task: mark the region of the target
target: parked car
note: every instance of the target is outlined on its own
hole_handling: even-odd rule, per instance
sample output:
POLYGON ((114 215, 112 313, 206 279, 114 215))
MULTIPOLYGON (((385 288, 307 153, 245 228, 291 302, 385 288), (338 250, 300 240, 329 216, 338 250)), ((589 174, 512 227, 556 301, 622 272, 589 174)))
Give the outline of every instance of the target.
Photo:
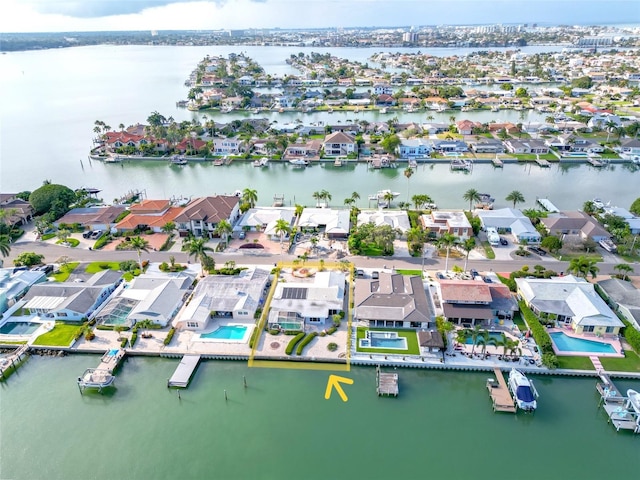
POLYGON ((362 269, 358 269, 357 271, 356 269, 356 276, 359 277, 364 277, 365 275, 364 271, 362 269))
POLYGON ((507 239, 501 237, 500 240, 500 244, 504 246, 508 245, 509 243, 507 239))
POLYGON ((52 272, 53 272, 54 268, 53 265, 49 264, 45 264, 47 265, 43 265, 33 268, 32 270, 36 271, 40 271, 45 273, 45 275, 47 275, 52 272))
POLYGON ((246 237, 246 232, 243 230, 239 232, 238 237, 240 239, 245 239, 246 237))
POLYGON ((443 280, 446 278, 442 273, 438 272, 437 271, 436 276, 437 278, 443 280))
POLYGON ((485 277, 487 276, 483 277, 483 281, 486 283, 493 283, 492 279, 489 277, 485 277))
POLYGON ((86 239, 89 239, 93 233, 92 229, 87 231, 83 232, 82 237, 86 239))
POLYGON ((94 239, 99 239, 104 233, 104 231, 102 230, 97 230, 93 232, 92 233, 90 237, 90 238, 96 240, 94 239))
POLYGON ((472 269, 471 268, 470 273, 472 276, 474 278, 479 275, 478 271, 476 269, 472 269))
POLYGON ((379 272, 377 271, 373 271, 371 276, 373 280, 374 279, 379 279, 379 272))
POLYGON ((531 252, 535 253, 541 256, 545 256, 546 255, 546 251, 538 247, 534 246, 530 246, 526 248, 531 252))

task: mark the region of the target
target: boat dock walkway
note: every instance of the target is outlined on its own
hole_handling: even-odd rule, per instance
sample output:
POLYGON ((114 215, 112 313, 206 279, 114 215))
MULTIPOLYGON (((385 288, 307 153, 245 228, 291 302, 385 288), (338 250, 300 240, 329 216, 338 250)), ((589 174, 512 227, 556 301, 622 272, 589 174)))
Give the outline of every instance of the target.
POLYGON ((502 371, 498 368, 494 368, 495 379, 488 379, 486 385, 491 399, 494 412, 503 412, 516 413, 516 407, 513 399, 505 381, 502 371))
POLYGON ((103 370, 107 371, 111 374, 116 369, 124 357, 126 353, 124 349, 112 349, 105 353, 102 358, 100 365, 95 370, 103 370))
POLYGON ((186 388, 188 385, 192 376, 200 361, 201 357, 200 355, 193 355, 184 355, 174 373, 167 383, 167 387, 177 387, 186 388))
POLYGON ((549 199, 545 198, 537 198, 536 201, 545 211, 552 213, 559 213, 560 211, 549 199))
POLYGON ((502 160, 497 157, 496 157, 492 159, 492 164, 496 167, 500 168, 504 167, 504 163, 503 160, 502 160))
POLYGON ((601 397, 600 403, 609 417, 608 422, 612 424, 616 429, 616 431, 625 430, 630 430, 635 433, 640 433, 640 412, 636 412, 628 398, 623 396, 619 389, 612 381, 608 375, 602 370, 598 370, 600 379, 596 384, 596 388, 601 397))
POLYGON ((381 372, 379 367, 377 367, 376 372, 377 388, 377 392, 378 396, 384 395, 397 397, 399 393, 398 380, 398 373, 391 373, 381 372))
POLYGON ((544 159, 536 158, 536 160, 535 160, 538 165, 543 168, 550 168, 551 165, 550 162, 544 159))
POLYGON ((0 380, 4 380, 7 376, 19 366, 26 356, 29 345, 24 343, 15 350, 5 357, 2 358, 0 364, 0 380))

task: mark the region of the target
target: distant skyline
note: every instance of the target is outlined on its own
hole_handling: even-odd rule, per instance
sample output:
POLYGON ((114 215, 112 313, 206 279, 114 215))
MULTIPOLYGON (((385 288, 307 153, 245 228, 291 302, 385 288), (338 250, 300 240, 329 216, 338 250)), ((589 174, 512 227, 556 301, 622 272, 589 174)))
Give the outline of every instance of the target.
POLYGON ((153 30, 201 30, 271 28, 369 27, 374 26, 388 27, 430 25, 456 25, 534 23, 545 25, 585 25, 623 23, 640 23, 640 1, 636 0, 343 0, 223 0, 203 1, 181 0, 1 0, 0 5, 0 32, 55 32, 153 30))

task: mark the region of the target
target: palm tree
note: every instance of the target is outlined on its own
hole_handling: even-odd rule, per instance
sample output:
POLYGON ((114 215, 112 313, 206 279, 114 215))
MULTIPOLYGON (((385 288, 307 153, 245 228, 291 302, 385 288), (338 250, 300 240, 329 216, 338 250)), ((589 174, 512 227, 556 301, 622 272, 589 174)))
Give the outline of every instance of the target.
POLYGON ((478 342, 478 340, 482 334, 481 330, 481 326, 480 324, 476 324, 473 329, 469 331, 469 335, 470 335, 472 342, 472 348, 471 355, 473 355, 478 342))
POLYGON ((488 330, 483 330, 480 335, 477 341, 477 345, 481 345, 481 351, 483 356, 485 356, 486 348, 489 344, 497 347, 498 343, 497 338, 491 336, 488 330))
POLYGON ((575 273, 579 277, 586 278, 590 274, 594 279, 599 271, 599 267, 596 266, 597 261, 584 256, 579 256, 581 257, 571 259, 567 272, 571 273, 575 273))
POLYGON ((206 238, 192 238, 186 242, 184 246, 189 258, 193 256, 195 260, 199 260, 201 264, 201 271, 203 277, 204 275, 204 263, 208 257, 207 252, 213 252, 212 248, 206 245, 206 238))
POLYGON ((606 121, 605 125, 607 132, 607 137, 605 143, 608 143, 610 138, 611 133, 613 133, 618 126, 615 122, 611 121, 606 121))
POLYGON ((62 229, 57 232, 57 238, 62 242, 60 243, 66 244, 71 234, 70 230, 66 229, 62 229))
POLYGON ((358 200, 361 198, 359 193, 357 191, 353 191, 355 192, 352 192, 351 197, 354 201, 354 203, 357 203, 357 199, 358 200))
POLYGON ((393 192, 389 191, 388 191, 384 193, 383 198, 383 199, 387 205, 388 208, 392 207, 391 206, 391 202, 393 201, 394 197, 393 192))
POLYGON ((176 229, 176 224, 172 221, 168 221, 161 227, 161 231, 166 234, 167 234, 171 237, 173 237, 173 233, 176 229))
POLYGON ((407 167, 404 171, 404 175, 407 179, 408 186, 407 187, 407 201, 409 201, 409 191, 410 179, 413 174, 414 173, 412 168, 411 167, 407 167))
POLYGON ((445 271, 448 271, 448 263, 450 251, 451 247, 460 239, 452 234, 448 233, 444 233, 436 242, 439 248, 446 248, 446 252, 445 271))
POLYGON ((0 235, 0 254, 4 257, 10 256, 9 255, 11 250, 10 243, 10 239, 8 235, 0 235))
POLYGON ((344 205, 347 206, 352 206, 354 204, 355 200, 353 198, 349 197, 344 199, 344 205))
POLYGON ((614 266, 614 270, 618 272, 618 277, 624 280, 628 280, 628 274, 632 273, 635 269, 630 265, 626 263, 621 263, 614 266))
POLYGON ((525 199, 521 192, 515 190, 511 192, 505 197, 505 200, 512 202, 513 202, 513 207, 515 210, 516 203, 524 203, 525 199))
POLYGON ((226 244, 228 241, 228 237, 233 230, 232 226, 228 220, 224 219, 217 224, 215 228, 215 232, 221 237, 226 244))
POLYGON ((278 219, 276 222, 274 232, 280 236, 280 240, 281 254, 282 252, 282 246, 283 240, 285 235, 290 233, 291 229, 290 225, 286 220, 282 219, 278 219))
POLYGON ((313 192, 312 196, 316 201, 316 207, 319 207, 319 204, 322 197, 322 193, 318 191, 314 191, 316 192, 313 192))
POLYGON ((242 193, 242 200, 250 205, 251 208, 255 207, 256 202, 257 204, 258 197, 257 192, 255 189, 245 188, 242 193))
POLYGON ((326 207, 330 206, 329 205, 329 202, 332 198, 331 194, 326 190, 323 189, 320 193, 322 201, 323 200, 326 207))
POLYGON ((474 249, 476 245, 476 240, 472 237, 465 240, 464 241, 461 246, 466 253, 464 267, 464 271, 466 272, 467 271, 467 267, 468 259, 470 252, 474 249))
POLYGON ((481 199, 480 195, 478 191, 472 188, 468 190, 463 194, 463 199, 467 201, 469 201, 469 211, 471 211, 473 202, 477 202, 481 199))
POLYGON ((137 252, 140 270, 141 274, 143 271, 141 256, 141 251, 148 252, 149 246, 150 246, 148 241, 139 236, 131 238, 129 242, 129 246, 137 252))

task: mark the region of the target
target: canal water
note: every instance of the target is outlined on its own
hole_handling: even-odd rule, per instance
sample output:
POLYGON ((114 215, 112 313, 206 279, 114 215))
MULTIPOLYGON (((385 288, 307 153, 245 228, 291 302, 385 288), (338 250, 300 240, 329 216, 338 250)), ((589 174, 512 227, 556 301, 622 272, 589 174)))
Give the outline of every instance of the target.
MULTIPOLYGON (((259 204, 271 204, 273 195, 284 193, 286 202, 311 205, 313 191, 326 189, 333 195, 332 204, 342 205, 344 198, 357 190, 363 199, 379 190, 390 189, 401 193, 398 202, 417 193, 427 193, 443 208, 461 208, 468 204, 461 197, 469 187, 493 194, 499 206, 507 206, 503 199, 512 190, 521 190, 527 201, 522 208, 534 207, 536 197, 548 197, 561 208, 579 208, 585 201, 597 197, 626 208, 638 195, 638 174, 620 165, 601 171, 586 165, 544 169, 534 166, 506 165, 504 169, 495 169, 490 165, 476 165, 470 174, 449 172, 447 165, 420 167, 407 183, 402 168, 369 172, 365 165, 337 168, 315 165, 311 168, 294 170, 285 165, 261 169, 237 162, 230 166, 191 165, 181 168, 162 162, 115 164, 107 165, 88 161, 87 154, 92 144, 94 120, 103 120, 115 130, 121 124, 144 123, 151 112, 156 111, 179 121, 205 115, 177 108, 175 102, 186 97, 185 78, 204 55, 223 55, 242 50, 255 59, 271 74, 295 73, 284 60, 301 49, 292 47, 194 47, 96 46, 11 53, 0 56, 0 189, 4 192, 33 190, 46 179, 74 187, 94 187, 102 189, 101 195, 107 203, 133 189, 145 190, 149 198, 227 193, 248 187, 258 190, 259 204)), ((282 124, 300 119, 308 123, 321 121, 338 124, 353 120, 384 121, 396 115, 373 113, 292 113, 270 113, 257 115, 282 124)), ((544 113, 507 111, 503 112, 455 112, 455 116, 480 121, 534 122, 544 118, 544 113)), ((339 48, 335 49, 309 49, 305 51, 329 51, 337 56, 365 61, 380 48, 360 49, 339 48)), ((426 121, 430 115, 437 121, 448 122, 452 112, 416 112, 397 114, 400 121, 426 121)), ((465 55, 474 49, 422 49, 433 55, 465 55)), ((219 123, 250 116, 250 112, 213 116, 219 123)), ((557 47, 527 47, 524 52, 561 49, 557 47)), ((362 199, 358 206, 367 206, 362 199)))
MULTIPOLYGON (((375 369, 360 367, 338 374, 355 380, 344 388, 349 400, 344 404, 335 393, 328 401, 323 398, 329 372, 271 369, 249 369, 244 362, 203 361, 188 388, 179 395, 165 385, 178 363, 178 359, 129 358, 117 375, 116 388, 103 395, 79 392, 74 378, 99 360, 96 356, 78 355, 61 358, 31 357, 1 388, 1 478, 18 480, 133 479, 273 479, 277 478, 332 479, 363 478, 372 479, 421 477, 463 479, 567 479, 634 478, 640 470, 639 439, 628 433, 617 433, 599 408, 594 379, 534 376, 540 395, 538 411, 533 415, 493 414, 485 386, 487 373, 440 372, 425 370, 400 370, 400 397, 380 398, 375 393, 375 369)), ((640 382, 620 381, 619 387, 640 389, 640 382)))

